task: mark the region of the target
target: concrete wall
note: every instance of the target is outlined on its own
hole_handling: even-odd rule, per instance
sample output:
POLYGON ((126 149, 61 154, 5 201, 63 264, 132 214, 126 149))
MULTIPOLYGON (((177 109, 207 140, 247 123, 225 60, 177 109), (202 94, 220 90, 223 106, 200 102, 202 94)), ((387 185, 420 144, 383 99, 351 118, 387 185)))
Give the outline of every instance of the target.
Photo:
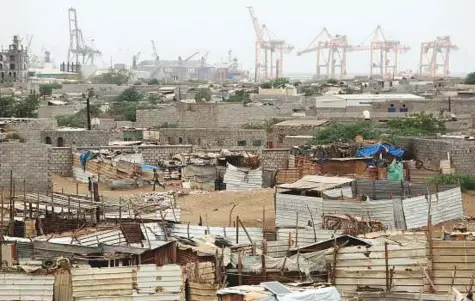
POLYGON ((418 160, 423 160, 425 166, 436 169, 440 168, 440 160, 447 160, 449 152, 453 169, 454 167, 456 173, 465 174, 475 174, 475 141, 467 141, 460 139, 439 139, 417 138, 406 138, 402 139, 399 139, 398 144, 403 147, 418 160))
POLYGON ((281 147, 288 148, 295 146, 299 146, 307 144, 313 137, 314 136, 285 136, 282 145, 281 143, 281 147))
POLYGON ((290 153, 290 149, 285 149, 279 148, 281 149, 263 149, 261 157, 261 165, 263 170, 273 170, 284 169, 288 168, 288 162, 290 153))
POLYGON ((47 137, 51 138, 52 144, 54 146, 60 146, 62 145, 58 145, 58 139, 62 138, 64 143, 63 144, 64 147, 72 146, 73 144, 78 147, 87 146, 108 145, 111 138, 111 134, 107 131, 95 130, 88 131, 84 130, 78 131, 74 131, 57 130, 53 131, 41 131, 41 142, 46 144, 47 137))
POLYGON ((85 104, 79 103, 76 105, 52 106, 40 106, 38 110, 38 117, 41 118, 54 118, 58 116, 72 115, 76 112, 84 108, 85 108, 85 104))
POLYGON ((219 148, 238 149, 260 149, 266 147, 267 143, 267 132, 264 130, 240 129, 213 128, 162 128, 160 131, 159 140, 161 144, 168 144, 172 145, 181 144, 188 144, 195 145, 203 149, 215 149, 219 148))
POLYGON ((25 179, 26 192, 38 192, 38 190, 45 192, 49 190, 51 186, 50 159, 50 146, 41 143, 29 142, 25 143, 15 142, 5 142, 0 144, 0 185, 8 189, 10 182, 10 171, 13 171, 13 178, 17 191, 23 191, 23 182, 25 179))
POLYGON ((174 123, 183 128, 191 128, 195 127, 202 128, 231 127, 238 127, 244 124, 251 123, 261 123, 265 120, 275 117, 291 117, 293 104, 291 103, 285 103, 281 105, 249 106, 244 106, 240 103, 177 103, 176 106, 164 107, 162 109, 148 110, 137 110, 137 118, 136 127, 157 127, 161 125, 165 122, 174 123))
POLYGON ((285 141, 285 137, 290 136, 313 136, 317 129, 321 126, 304 124, 300 125, 282 125, 276 124, 271 127, 268 137, 268 139, 273 148, 282 148, 289 147, 288 142, 285 141))
POLYGON ((72 176, 73 162, 72 149, 69 147, 52 147, 50 150, 50 156, 49 171, 54 174, 58 174, 62 176, 72 176))
POLYGON ((4 118, 0 118, 0 122, 6 121, 8 123, 5 127, 6 131, 10 131, 18 133, 22 137, 28 141, 35 142, 41 142, 41 132, 45 130, 53 130, 57 128, 57 122, 55 119, 43 118, 26 118, 16 119, 4 118))

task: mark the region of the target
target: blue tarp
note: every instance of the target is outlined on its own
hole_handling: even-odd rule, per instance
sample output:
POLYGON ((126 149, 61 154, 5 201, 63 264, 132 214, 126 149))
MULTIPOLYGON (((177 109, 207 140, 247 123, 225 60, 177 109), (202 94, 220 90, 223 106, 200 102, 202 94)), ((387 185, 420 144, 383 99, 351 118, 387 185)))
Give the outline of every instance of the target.
POLYGON ((161 167, 147 164, 140 164, 142 170, 151 170, 156 169, 157 171, 160 170, 164 170, 168 169, 175 168, 185 167, 185 165, 177 165, 171 166, 168 168, 161 167))
POLYGON ((359 157, 372 157, 379 154, 384 151, 388 153, 392 156, 397 158, 401 158, 404 154, 404 150, 398 147, 385 143, 379 143, 371 145, 364 147, 363 147, 357 150, 356 155, 359 157))

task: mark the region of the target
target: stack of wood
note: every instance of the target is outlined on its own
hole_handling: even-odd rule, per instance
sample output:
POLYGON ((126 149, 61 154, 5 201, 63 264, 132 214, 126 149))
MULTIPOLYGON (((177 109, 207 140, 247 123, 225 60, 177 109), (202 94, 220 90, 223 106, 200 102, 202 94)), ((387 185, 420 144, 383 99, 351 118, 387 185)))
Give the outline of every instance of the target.
POLYGON ((382 231, 386 230, 385 227, 381 221, 372 219, 366 219, 352 216, 348 214, 341 215, 337 214, 328 214, 323 216, 323 228, 331 230, 341 230, 345 234, 355 236, 372 232, 382 231))

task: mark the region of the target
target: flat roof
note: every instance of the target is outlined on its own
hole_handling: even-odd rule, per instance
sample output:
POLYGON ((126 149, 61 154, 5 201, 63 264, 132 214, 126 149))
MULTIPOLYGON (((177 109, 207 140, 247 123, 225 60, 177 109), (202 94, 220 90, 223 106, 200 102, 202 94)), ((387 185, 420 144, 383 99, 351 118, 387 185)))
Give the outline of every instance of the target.
POLYGON ((292 120, 288 120, 277 123, 276 126, 300 126, 305 125, 316 126, 320 126, 328 123, 330 121, 326 120, 325 120, 305 119, 290 119, 292 120))
POLYGON ((307 190, 318 191, 320 192, 329 189, 335 188, 342 185, 355 181, 355 179, 340 177, 331 177, 312 175, 308 175, 293 183, 289 184, 282 184, 278 186, 279 188, 301 190, 307 190))

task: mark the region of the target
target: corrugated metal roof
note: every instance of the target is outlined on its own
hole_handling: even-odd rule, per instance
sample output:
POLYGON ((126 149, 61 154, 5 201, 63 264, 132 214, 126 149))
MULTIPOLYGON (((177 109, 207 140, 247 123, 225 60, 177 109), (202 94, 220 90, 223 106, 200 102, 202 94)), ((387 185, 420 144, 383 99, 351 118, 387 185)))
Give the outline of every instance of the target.
POLYGON ((153 264, 148 265, 141 265, 137 267, 136 272, 137 286, 135 287, 137 294, 144 295, 159 295, 162 297, 169 296, 165 300, 179 300, 182 290, 182 275, 180 266, 174 264, 158 267, 153 264))
MULTIPOLYGON (((463 205, 461 191, 459 187, 435 194, 430 194, 431 206, 432 223, 435 224, 451 220, 460 219, 464 217, 463 212, 463 205)), ((412 229, 422 227, 427 225, 427 220, 429 204, 425 197, 421 196, 422 197, 409 198, 403 200, 403 207, 407 228, 412 229)))
POLYGON ((109 229, 107 230, 97 231, 89 234, 79 235, 74 238, 70 236, 64 237, 59 237, 48 239, 48 242, 52 243, 61 244, 71 244, 85 246, 97 246, 101 243, 111 246, 116 245, 127 245, 127 241, 123 233, 120 229, 109 229))
POLYGON ((55 279, 53 275, 38 275, 15 273, 2 273, 0 276, 0 300, 10 301, 15 300, 53 301, 53 285, 55 279))
POLYGON ((354 179, 339 177, 330 177, 311 175, 306 175, 301 179, 293 183, 289 184, 282 184, 278 186, 279 188, 290 189, 297 189, 318 191, 322 191, 334 188, 354 181, 354 179))
POLYGON ((258 168, 253 170, 246 170, 238 168, 228 163, 224 177, 224 183, 226 183, 226 190, 231 191, 241 191, 262 188, 262 182, 263 184, 262 175, 262 169, 258 168))
MULTIPOLYGON (((236 228, 232 227, 209 227, 193 225, 179 224, 175 224, 170 228, 166 230, 171 232, 168 234, 184 237, 202 237, 207 234, 225 237, 233 243, 236 243, 236 228)), ((151 241, 155 240, 164 241, 165 237, 161 226, 157 223, 145 223, 140 226, 145 237, 151 241)), ((262 242, 263 238, 262 228, 245 228, 254 242, 262 242)), ((240 229, 238 240, 239 244, 251 243, 243 229, 240 229)))
MULTIPOLYGON (((288 242, 289 236, 289 232, 293 243, 292 247, 296 245, 299 246, 303 246, 311 244, 315 242, 313 229, 310 227, 302 228, 298 229, 298 237, 296 233, 297 232, 295 228, 283 228, 277 230, 277 240, 280 242, 288 242)), ((315 229, 315 233, 317 238, 317 242, 327 240, 333 238, 334 235, 338 236, 343 232, 339 230, 315 229)))

